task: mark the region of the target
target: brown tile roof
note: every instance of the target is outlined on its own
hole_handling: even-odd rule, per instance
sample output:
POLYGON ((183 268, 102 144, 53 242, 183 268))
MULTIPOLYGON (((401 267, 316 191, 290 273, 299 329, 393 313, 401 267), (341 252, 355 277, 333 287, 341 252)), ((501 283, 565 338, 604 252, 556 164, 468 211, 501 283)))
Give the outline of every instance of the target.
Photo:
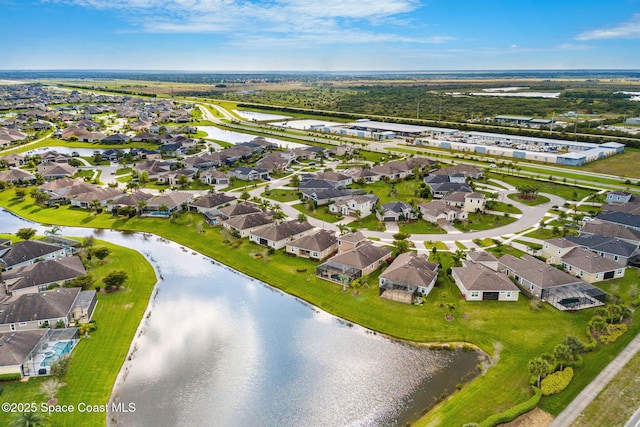
POLYGON ((275 242, 280 241, 310 230, 314 227, 307 222, 299 222, 295 220, 285 222, 272 224, 268 226, 252 232, 252 235, 275 242))
POLYGON ((303 249, 305 250, 321 252, 336 244, 337 242, 337 238, 333 232, 326 230, 320 230, 313 234, 301 237, 289 243, 287 246, 290 246, 303 249))
POLYGON ((370 243, 368 243, 341 253, 329 259, 330 262, 344 265, 361 270, 374 263, 379 260, 387 258, 391 256, 391 250, 385 248, 377 247, 370 243))
POLYGON ((437 277, 437 269, 438 265, 428 261, 428 255, 424 254, 418 254, 411 252, 407 252, 399 255, 393 262, 380 276, 380 277, 394 282, 423 287, 430 285, 433 279, 437 277))
POLYGON ((235 204, 220 209, 220 212, 225 216, 229 218, 255 213, 261 212, 260 208, 256 205, 252 203, 246 202, 243 202, 235 204))
POLYGON ((6 248, 0 249, 0 264, 8 267, 25 262, 29 260, 36 259, 41 257, 61 250, 61 247, 47 243, 31 240, 16 243, 6 248))
POLYGON ((189 206, 192 206, 204 208, 215 208, 219 206, 236 200, 236 197, 228 195, 224 193, 209 193, 195 201, 190 203, 189 206))
POLYGON ((53 260, 47 260, 26 266, 4 272, 2 277, 3 281, 13 281, 13 279, 19 279, 9 287, 11 291, 57 282, 69 280, 87 273, 79 257, 75 256, 72 257, 65 257, 53 260))
POLYGON ((562 262, 589 273, 597 273, 615 270, 624 268, 624 266, 608 258, 604 258, 584 247, 575 247, 561 258, 562 262))
POLYGON ((264 225, 267 225, 273 223, 273 217, 271 214, 259 211, 261 212, 247 214, 247 215, 236 216, 226 220, 222 222, 237 230, 245 230, 264 225))
POLYGON ((21 365, 27 358, 29 354, 38 344, 47 333, 47 329, 37 329, 26 331, 0 333, 0 367, 21 365))
POLYGON ((482 291, 519 291, 519 289, 505 274, 497 272, 483 265, 470 261, 468 262, 463 262, 464 267, 453 267, 452 271, 460 280, 467 290, 482 291))
POLYGON ((22 295, 15 299, 5 303, 0 304, 0 324, 14 323, 67 317, 77 297, 82 288, 57 288, 54 290, 37 293, 22 295))
POLYGON ((570 284, 579 283, 583 281, 567 273, 545 263, 529 255, 524 254, 521 258, 517 258, 511 255, 503 255, 499 260, 500 263, 506 266, 517 275, 541 288, 548 288, 570 284))

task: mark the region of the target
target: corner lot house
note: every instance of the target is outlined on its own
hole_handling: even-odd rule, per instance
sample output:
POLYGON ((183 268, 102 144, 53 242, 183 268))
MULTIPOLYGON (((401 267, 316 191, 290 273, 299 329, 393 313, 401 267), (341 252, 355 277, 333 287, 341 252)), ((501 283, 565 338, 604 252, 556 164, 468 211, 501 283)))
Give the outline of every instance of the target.
POLYGON ((16 296, 24 294, 45 291, 50 286, 55 284, 62 285, 76 277, 86 274, 86 271, 79 257, 73 256, 49 260, 39 262, 25 266, 16 268, 3 273, 2 278, 2 283, 6 293, 12 296, 16 296))
POLYGON ((519 296, 520 290, 509 278, 506 274, 495 271, 480 263, 476 263, 470 260, 463 260, 463 267, 453 267, 451 273, 454 280, 462 295, 466 301, 483 301, 487 300, 510 301, 517 301, 519 296))
POLYGON ((399 255, 393 262, 379 277, 379 289, 381 297, 409 304, 415 302, 419 295, 427 296, 433 288, 438 276, 437 271, 438 265, 428 261, 428 255, 424 254, 418 254, 411 252, 407 252, 399 255))
POLYGON ((423 217, 426 221, 440 225, 450 223, 456 220, 465 220, 469 217, 467 212, 457 207, 448 205, 446 202, 440 200, 423 203, 418 205, 423 217))
POLYGON ((222 224, 224 228, 238 233, 241 238, 247 237, 252 233, 261 228, 273 223, 273 217, 271 214, 263 212, 259 212, 238 216, 224 220, 222 224))

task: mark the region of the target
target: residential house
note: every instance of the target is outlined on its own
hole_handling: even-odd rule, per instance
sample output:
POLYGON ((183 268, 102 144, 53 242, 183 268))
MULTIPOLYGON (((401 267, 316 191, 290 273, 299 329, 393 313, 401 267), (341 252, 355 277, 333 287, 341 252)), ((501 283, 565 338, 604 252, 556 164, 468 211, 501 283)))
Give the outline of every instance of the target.
POLYGON ((482 170, 474 166, 466 164, 458 164, 450 167, 439 169, 431 173, 430 175, 448 175, 463 174, 466 178, 481 179, 483 174, 482 170))
POLYGON ((486 198, 484 194, 475 192, 457 192, 449 193, 443 196, 442 200, 452 206, 460 207, 467 212, 480 212, 484 211, 486 203, 486 198))
POLYGON ((337 182, 332 182, 322 179, 316 179, 314 175, 302 174, 301 181, 298 187, 300 191, 317 190, 332 190, 336 189, 337 182))
POLYGON ((499 267, 499 263, 498 259, 489 252, 481 251, 471 251, 467 253, 467 258, 477 264, 483 265, 489 268, 494 271, 498 271, 499 267))
POLYGON ((312 225, 305 221, 301 222, 294 220, 289 221, 274 223, 252 231, 249 236, 249 240, 260 245, 269 247, 277 250, 285 247, 290 242, 308 234, 314 229, 312 225))
POLYGON ((282 171, 290 166, 291 162, 295 159, 295 156, 288 155, 288 152, 274 152, 270 153, 258 160, 256 164, 257 168, 263 169, 271 173, 275 171, 282 171))
POLYGON ((118 160, 125 156, 125 152, 123 150, 119 149, 107 149, 100 154, 102 160, 107 161, 114 162, 118 162, 118 160))
POLYGON ((454 206, 450 206, 446 202, 438 200, 439 201, 434 200, 434 201, 423 203, 418 206, 422 214, 422 218, 428 222, 434 223, 440 225, 444 225, 452 222, 456 220, 466 220, 468 217, 468 212, 454 206))
POLYGON ((42 328, 40 329, 18 332, 8 332, 0 333, 0 347, 3 351, 0 351, 0 376, 11 374, 19 374, 21 377, 29 374, 29 369, 25 367, 33 356, 34 350, 38 348, 44 340, 50 330, 42 328))
POLYGON ((397 161, 393 161, 387 163, 375 166, 371 168, 371 171, 377 174, 390 180, 397 180, 406 178, 413 170, 408 166, 406 162, 397 161))
MULTIPOLYGON (((92 299, 96 298, 95 291, 83 291, 79 288, 56 288, 52 290, 36 293, 24 294, 4 302, 0 303, 0 332, 9 332, 31 330, 47 326, 52 327, 61 322, 66 329, 74 320, 73 313, 82 292, 94 295, 92 299)), ((93 301, 91 306, 96 307, 93 301)))
POLYGON ((0 171, 0 181, 17 185, 30 185, 35 184, 37 180, 35 175, 27 171, 19 169, 11 169, 7 171, 0 171))
POLYGON ((391 202, 380 205, 380 208, 376 211, 376 215, 379 220, 386 222, 396 222, 406 220, 416 219, 417 215, 413 208, 410 204, 403 202, 391 202))
POLYGON ((370 169, 366 168, 350 168, 343 171, 346 174, 352 177, 353 181, 357 182, 368 183, 378 182, 383 176, 374 171, 370 169))
POLYGON ((629 242, 637 246, 640 245, 640 231, 635 229, 626 227, 620 224, 616 224, 597 220, 592 220, 585 223, 580 230, 580 235, 583 236, 598 235, 608 237, 612 237, 629 242))
POLYGON ((324 181, 332 184, 333 188, 344 188, 349 185, 353 183, 353 177, 346 174, 334 171, 328 171, 324 172, 317 172, 314 177, 318 180, 324 181))
POLYGON ((136 191, 130 194, 126 194, 114 200, 108 201, 106 207, 107 210, 113 213, 117 213, 120 208, 125 207, 131 207, 137 210, 139 209, 141 205, 145 205, 154 195, 140 191, 136 191))
POLYGON ((344 286, 348 285, 357 278, 368 275, 380 268, 386 261, 390 259, 392 253, 390 249, 386 248, 376 247, 368 241, 348 251, 341 252, 316 267, 316 275, 320 278, 338 283, 344 286))
POLYGON ((339 213, 345 216, 354 216, 365 217, 371 214, 378 201, 378 197, 372 194, 366 194, 362 195, 357 195, 334 203, 329 206, 329 211, 333 213, 339 213))
POLYGON ((606 298, 606 293, 582 280, 543 262, 534 257, 524 254, 520 259, 510 255, 503 255, 499 260, 499 271, 505 273, 514 279, 521 289, 531 295, 547 302, 560 310, 574 310, 588 308, 603 305, 606 298))
POLYGON ((612 191, 607 193, 607 197, 606 200, 607 204, 623 204, 631 201, 633 195, 632 194, 622 190, 612 191))
POLYGON ((128 135, 120 133, 115 133, 117 134, 110 135, 106 137, 101 140, 101 143, 106 144, 125 144, 129 142, 130 141, 130 137, 128 135))
POLYGON ((399 255, 379 277, 379 291, 381 297, 409 304, 414 303, 419 295, 426 297, 434 287, 438 275, 437 271, 438 265, 428 261, 428 255, 424 254, 418 254, 411 252, 407 252, 399 255))
POLYGON ((246 167, 242 166, 231 171, 231 175, 235 178, 248 181, 252 181, 260 179, 266 180, 270 180, 269 173, 266 169, 246 167))
POLYGON ((216 170, 208 170, 210 171, 200 172, 200 181, 207 184, 212 185, 230 185, 230 176, 220 171, 216 170))
POLYGON ((73 197, 77 195, 94 191, 101 187, 87 183, 82 180, 65 177, 63 178, 48 182, 37 187, 50 197, 50 203, 68 201, 73 197))
POLYGON ((69 251, 65 248, 36 240, 29 240, 16 243, 7 247, 0 247, 0 266, 3 271, 23 267, 44 260, 50 260, 66 256, 69 251))
POLYGON ((6 166, 16 168, 25 164, 25 158, 23 155, 17 154, 10 154, 0 157, 0 164, 4 163, 6 166))
POLYGON ((561 258, 561 264, 564 270, 588 283, 594 283, 609 279, 624 277, 626 267, 623 265, 610 259, 605 258, 583 247, 574 247, 561 258))
POLYGON ((54 285, 63 285, 76 277, 85 275, 86 271, 80 258, 75 256, 47 260, 12 269, 3 273, 2 278, 2 284, 6 294, 13 296, 44 291, 54 285))
POLYGON ((640 214, 633 214, 625 212, 615 211, 603 211, 596 216, 597 219, 601 221, 621 225, 635 230, 640 231, 640 214))
POLYGON ((118 199, 127 195, 124 191, 116 188, 101 188, 99 187, 93 191, 80 194, 73 196, 70 200, 71 206, 87 209, 93 208, 92 204, 96 201, 98 202, 100 207, 104 207, 108 204, 118 200, 118 199))
POLYGON ((431 192, 434 198, 442 198, 450 193, 457 192, 461 192, 472 193, 473 191, 469 185, 463 182, 451 182, 449 176, 445 175, 433 175, 424 177, 424 181, 430 189, 431 192))
POLYGON ((507 301, 517 301, 520 293, 519 288, 511 281, 507 275, 494 270, 481 263, 477 263, 472 260, 462 260, 463 267, 452 267, 451 274, 465 301, 484 301, 488 300, 507 301))
POLYGON ((224 220, 240 216, 262 212, 260 208, 255 204, 247 201, 229 205, 219 209, 219 216, 224 220))
POLYGON ((163 184, 167 184, 173 186, 181 185, 181 176, 185 177, 187 183, 192 182, 197 172, 195 169, 180 169, 171 171, 159 174, 157 178, 157 182, 163 184))
POLYGON ((184 206, 187 206, 190 202, 194 200, 194 195, 190 193, 178 191, 159 195, 147 201, 147 205, 144 207, 143 212, 165 212, 166 214, 170 214, 179 210, 184 206))
POLYGON ((338 242, 338 252, 344 252, 350 250, 360 245, 364 244, 368 241, 364 235, 360 232, 347 233, 349 234, 342 235, 337 238, 338 242))
POLYGON ((189 210, 197 212, 202 213, 216 209, 220 208, 221 206, 229 204, 237 199, 236 197, 228 195, 224 193, 207 193, 207 194, 188 204, 189 210))
POLYGON ((348 199, 353 197, 354 193, 352 190, 330 189, 306 189, 301 191, 301 195, 302 193, 304 199, 311 200, 315 202, 317 206, 325 205, 332 202, 336 202, 348 199))
POLYGON ((269 213, 261 212, 253 213, 234 217, 227 219, 222 222, 223 227, 237 233, 241 238, 248 237, 252 233, 259 229, 267 226, 273 223, 273 215, 269 213))
POLYGON ((221 163, 220 155, 217 153, 206 153, 196 156, 190 156, 185 158, 184 161, 185 166, 189 168, 194 168, 200 170, 207 170, 220 165, 221 163))
POLYGON ((49 181, 62 178, 68 178, 72 176, 77 172, 78 168, 71 166, 67 164, 47 163, 42 163, 37 166, 37 171, 45 180, 49 181))
POLYGON ((583 235, 579 236, 567 235, 565 238, 580 246, 585 247, 603 257, 610 259, 623 265, 628 265, 630 259, 638 255, 640 251, 637 245, 631 243, 620 239, 609 237, 594 235, 587 236, 583 235))
POLYGON ((303 236, 287 243, 286 246, 286 252, 300 257, 313 259, 322 261, 330 256, 338 250, 338 241, 334 233, 327 230, 321 229, 314 233, 303 236))
POLYGON ((556 238, 554 239, 546 240, 543 245, 541 255, 548 260, 548 263, 553 264, 560 264, 561 258, 565 255, 572 249, 580 245, 568 239, 564 238, 556 238))
POLYGON ((54 150, 50 150, 40 154, 40 163, 67 163, 71 160, 71 156, 66 154, 62 154, 54 150))

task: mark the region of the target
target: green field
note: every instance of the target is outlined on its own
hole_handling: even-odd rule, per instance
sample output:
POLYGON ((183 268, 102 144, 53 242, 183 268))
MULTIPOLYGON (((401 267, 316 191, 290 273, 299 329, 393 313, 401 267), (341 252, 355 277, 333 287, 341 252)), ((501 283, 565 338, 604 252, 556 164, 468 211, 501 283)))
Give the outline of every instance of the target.
POLYGON ((580 167, 581 170, 606 174, 618 175, 620 176, 634 178, 640 178, 640 168, 637 166, 640 165, 640 149, 636 148, 625 148, 624 153, 609 157, 604 159, 589 163, 580 167))
POLYGON ((468 216, 468 219, 463 221, 455 221, 452 226, 463 232, 469 232, 474 231, 487 230, 503 226, 515 222, 517 218, 510 216, 506 217, 503 215, 497 215, 471 212, 468 216))
POLYGON ((535 206, 541 204, 548 203, 550 200, 547 196, 538 195, 533 199, 521 199, 518 194, 508 194, 507 197, 512 200, 517 201, 526 205, 531 206, 535 206))

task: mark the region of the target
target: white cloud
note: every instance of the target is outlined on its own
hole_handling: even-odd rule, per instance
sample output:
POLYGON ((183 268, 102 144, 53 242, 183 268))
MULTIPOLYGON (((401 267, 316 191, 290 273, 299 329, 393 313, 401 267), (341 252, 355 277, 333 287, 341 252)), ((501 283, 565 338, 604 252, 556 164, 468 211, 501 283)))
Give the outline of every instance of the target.
POLYGON ((633 39, 640 38, 640 13, 638 13, 633 15, 631 19, 610 28, 591 30, 592 31, 583 32, 574 38, 581 41, 605 39, 633 39))
POLYGON ((409 28, 412 18, 408 14, 421 6, 417 0, 325 0, 321 2, 310 0, 275 0, 269 1, 247 0, 43 0, 43 1, 94 9, 118 11, 135 26, 148 33, 208 33, 228 36, 230 45, 249 41, 263 44, 270 42, 293 44, 300 43, 326 44, 337 43, 372 43, 396 42, 419 43, 443 43, 454 40, 454 37, 438 35, 419 35, 425 24, 418 28, 409 28), (383 32, 374 29, 380 26, 385 26, 383 32))

